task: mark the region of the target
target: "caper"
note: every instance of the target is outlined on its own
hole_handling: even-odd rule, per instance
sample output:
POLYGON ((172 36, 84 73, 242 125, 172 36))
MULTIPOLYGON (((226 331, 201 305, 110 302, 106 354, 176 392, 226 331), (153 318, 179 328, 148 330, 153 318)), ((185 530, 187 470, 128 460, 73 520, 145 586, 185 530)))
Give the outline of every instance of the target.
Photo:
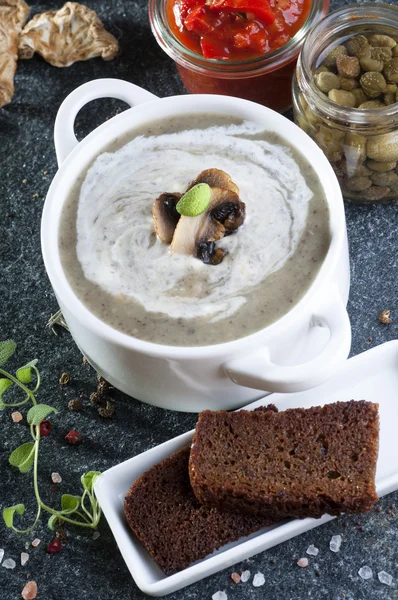
POLYGON ((384 68, 384 63, 381 61, 370 58, 365 57, 360 59, 360 64, 362 68, 365 72, 371 71, 372 72, 382 72, 384 68))
POLYGON ((398 57, 398 45, 396 46, 392 49, 392 56, 394 57, 398 57))
POLYGON ((395 169, 397 165, 397 161, 383 162, 379 162, 371 160, 370 159, 367 163, 367 167, 372 171, 378 172, 382 173, 390 171, 395 169))
POLYGON ((360 83, 363 90, 369 98, 376 98, 382 94, 386 88, 386 81, 382 74, 378 72, 368 72, 363 74, 360 80, 360 83))
POLYGON ((356 79, 342 78, 344 77, 340 78, 340 89, 342 89, 346 91, 351 91, 355 89, 359 88, 359 84, 357 80, 356 79))
POLYGON ((391 82, 397 83, 398 81, 398 58, 393 58, 384 65, 384 73, 387 79, 391 82))
POLYGON ((384 103, 384 104, 388 106, 396 103, 397 99, 396 93, 385 93, 383 97, 384 103))
POLYGON ((311 136, 314 132, 314 128, 304 117, 299 114, 297 116, 296 114, 297 122, 297 123, 301 129, 311 136))
POLYGON ((388 187, 384 187, 372 186, 362 192, 362 198, 369 201, 378 201, 390 195, 392 190, 388 187))
POLYGON ((332 49, 332 50, 326 57, 323 62, 323 65, 327 67, 328 68, 332 68, 336 67, 336 59, 338 56, 347 55, 347 51, 346 47, 342 45, 339 45, 332 49))
POLYGON ((330 90, 334 89, 338 89, 340 86, 340 81, 339 77, 335 74, 331 72, 323 72, 315 75, 314 80, 317 87, 323 92, 327 94, 330 90))
POLYGON ((339 162, 342 158, 343 154, 341 149, 332 151, 331 150, 325 151, 324 149, 324 152, 326 156, 331 163, 335 163, 339 162))
POLYGON ((371 58, 380 61, 385 62, 391 59, 392 57, 392 53, 391 48, 385 47, 377 47, 371 49, 371 58))
POLYGON ((391 186, 398 183, 398 174, 394 171, 389 171, 387 172, 376 172, 372 174, 371 178, 374 184, 381 187, 386 186, 391 186))
POLYGON ((353 57, 341 55, 336 57, 336 64, 338 72, 341 77, 348 78, 355 78, 359 76, 361 71, 360 63, 357 57, 353 57))
POLYGON ((361 191, 365 190, 371 187, 372 185, 372 180, 367 177, 363 177, 359 176, 361 177, 354 177, 345 180, 345 185, 349 190, 358 192, 361 191))
POLYGON ((326 66, 322 65, 321 65, 314 71, 314 75, 316 75, 320 73, 329 72, 330 72, 328 68, 326 66))
POLYGON ((314 138, 318 144, 324 151, 326 154, 331 153, 340 152, 341 154, 340 158, 342 158, 342 149, 341 145, 345 137, 345 132, 339 130, 335 128, 331 128, 324 125, 320 125, 318 132, 315 134, 314 138))
POLYGON ((396 84, 392 83, 387 83, 387 84, 386 88, 385 93, 397 93, 398 89, 398 87, 396 84))
POLYGON ((317 128, 321 122, 320 120, 308 106, 307 106, 304 111, 305 116, 308 122, 312 127, 317 128))
POLYGON ((398 160, 398 131, 397 131, 386 134, 376 135, 368 138, 367 147, 367 154, 368 158, 381 162, 390 162, 398 160))
POLYGON ((358 56, 364 48, 369 47, 369 43, 366 37, 362 35, 359 35, 352 38, 347 41, 346 46, 348 53, 352 56, 360 57, 358 56))
POLYGON ((369 46, 365 46, 358 51, 357 56, 358 59, 367 58, 371 58, 371 56, 372 46, 368 45, 369 46))
POLYGON ((355 107, 356 102, 355 98, 351 92, 337 89, 332 89, 328 94, 329 99, 338 104, 343 106, 350 107, 355 107))
POLYGON ((397 43, 394 39, 389 36, 380 34, 374 34, 369 37, 369 42, 372 46, 379 47, 383 47, 394 48, 397 44, 397 43))
POLYGON ((368 98, 362 89, 363 88, 356 88, 358 89, 353 89, 351 92, 355 98, 356 102, 355 106, 358 107, 362 104, 368 101, 368 98))
POLYGON ((380 108, 385 106, 385 105, 382 101, 378 100, 369 100, 371 101, 366 101, 358 106, 359 109, 362 109, 366 110, 380 108))

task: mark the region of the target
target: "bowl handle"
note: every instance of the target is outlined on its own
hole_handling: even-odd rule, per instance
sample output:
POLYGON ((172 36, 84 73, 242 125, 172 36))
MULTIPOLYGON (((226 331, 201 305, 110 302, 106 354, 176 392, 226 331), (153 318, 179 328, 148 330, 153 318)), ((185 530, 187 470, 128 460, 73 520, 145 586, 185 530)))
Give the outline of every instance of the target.
POLYGON ((235 359, 224 365, 225 371, 235 384, 264 391, 286 393, 303 391, 315 387, 330 378, 348 356, 351 344, 351 327, 347 311, 343 301, 336 287, 332 286, 323 297, 327 297, 327 304, 320 307, 312 316, 311 323, 317 326, 327 327, 330 333, 328 341, 323 350, 314 358, 304 363, 292 366, 279 365, 274 363, 271 358, 269 349, 265 348, 241 359, 235 359))
POLYGON ((61 166, 62 163, 78 143, 78 141, 74 133, 74 125, 75 119, 80 109, 86 104, 94 99, 103 98, 115 98, 124 101, 132 107, 139 104, 152 100, 157 99, 157 96, 129 82, 117 79, 107 78, 90 81, 82 85, 69 94, 60 106, 56 117, 54 129, 54 139, 58 166, 61 166))

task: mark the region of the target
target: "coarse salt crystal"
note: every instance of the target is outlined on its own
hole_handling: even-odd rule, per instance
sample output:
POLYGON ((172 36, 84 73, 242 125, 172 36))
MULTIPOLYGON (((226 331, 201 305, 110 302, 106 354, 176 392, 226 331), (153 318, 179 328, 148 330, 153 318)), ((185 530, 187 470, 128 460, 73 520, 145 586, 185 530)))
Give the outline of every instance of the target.
POLYGON ((57 484, 62 482, 62 478, 59 473, 55 472, 54 471, 51 475, 52 482, 57 484))
POLYGON ((373 575, 372 570, 369 566, 364 566, 359 569, 358 574, 362 579, 366 580, 371 579, 373 575))
POLYGON ((227 593, 226 595, 225 591, 219 591, 212 595, 212 600, 228 600, 227 593))
POLYGON ((246 582, 250 579, 250 571, 248 570, 246 570, 242 572, 240 578, 241 578, 241 582, 245 583, 246 582))
POLYGON ((342 541, 342 539, 340 535, 336 535, 332 537, 329 546, 331 551, 334 552, 338 552, 340 549, 342 541))
POLYGON ((22 552, 21 555, 21 566, 25 566, 29 559, 29 554, 24 552, 22 552))
POLYGON ((21 421, 23 419, 23 415, 18 411, 15 411, 11 413, 11 417, 13 421, 13 422, 17 423, 21 421))
POLYGON ((307 558, 301 558, 297 561, 297 565, 302 568, 304 568, 308 567, 309 562, 307 558))
POLYGON ((5 549, 0 549, 0 563, 1 563, 4 556, 5 551, 3 550, 5 549))
POLYGON ((234 571, 231 575, 231 579, 237 584, 241 582, 240 581, 241 579, 239 574, 235 572, 234 571))
POLYGON ((29 581, 24 587, 21 594, 23 599, 26 600, 34 600, 37 596, 37 585, 35 581, 29 581))
POLYGON ((31 542, 32 547, 37 547, 40 543, 41 540, 37 538, 35 539, 31 542))
POLYGON ((317 556, 319 552, 319 549, 314 546, 315 545, 310 545, 307 549, 306 553, 309 555, 313 556, 317 556))
POLYGON ((263 574, 259 572, 260 573, 256 573, 253 578, 253 582, 252 582, 254 587, 259 587, 265 584, 265 578, 263 574))
POLYGON ((381 583, 386 585, 391 587, 393 579, 391 575, 384 571, 382 571, 378 573, 378 578, 381 583))
POLYGON ((97 531, 95 531, 92 536, 92 539, 95 540, 99 538, 100 537, 100 533, 97 531))
POLYGON ((13 559, 9 558, 3 561, 2 566, 3 567, 7 569, 14 569, 16 565, 16 563, 13 559))

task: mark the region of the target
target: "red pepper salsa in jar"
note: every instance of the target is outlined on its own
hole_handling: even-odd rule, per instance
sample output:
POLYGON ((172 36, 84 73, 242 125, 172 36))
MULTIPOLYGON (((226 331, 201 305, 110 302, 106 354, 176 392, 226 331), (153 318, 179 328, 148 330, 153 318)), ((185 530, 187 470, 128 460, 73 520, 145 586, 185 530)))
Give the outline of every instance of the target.
POLYGON ((176 62, 179 73, 187 90, 192 93, 212 93, 236 96, 252 100, 280 111, 286 110, 291 104, 291 81, 297 59, 306 31, 327 12, 330 0, 149 0, 149 11, 152 29, 159 43, 176 62))

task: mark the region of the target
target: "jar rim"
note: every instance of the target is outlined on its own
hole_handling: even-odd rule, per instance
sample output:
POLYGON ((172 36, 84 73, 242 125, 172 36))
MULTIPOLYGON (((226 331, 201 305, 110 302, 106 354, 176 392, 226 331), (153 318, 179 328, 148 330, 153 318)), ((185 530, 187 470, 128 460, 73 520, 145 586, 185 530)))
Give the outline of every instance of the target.
POLYGON ((284 66, 297 58, 310 29, 323 17, 325 3, 329 4, 328 0, 314 0, 311 4, 310 11, 305 22, 298 32, 285 44, 279 48, 259 57, 235 61, 228 61, 216 59, 206 59, 201 55, 190 50, 179 41, 172 32, 164 11, 167 0, 149 0, 148 5, 149 18, 152 31, 158 43, 167 54, 177 63, 182 66, 201 73, 206 72, 207 75, 222 78, 233 78, 238 72, 240 77, 250 77, 262 73, 271 72, 284 66))
POLYGON ((368 127, 380 126, 381 120, 398 121, 397 103, 388 106, 370 109, 363 109, 346 107, 333 102, 317 88, 313 80, 313 73, 314 57, 319 59, 319 49, 323 43, 328 42, 328 38, 324 34, 324 30, 330 25, 336 40, 343 37, 347 29, 360 28, 367 25, 379 28, 384 26, 388 29, 396 29, 398 35, 398 7, 384 3, 364 2, 360 4, 360 12, 357 4, 340 8, 330 13, 318 22, 308 35, 305 41, 299 57, 297 68, 297 79, 300 88, 311 108, 314 112, 341 124, 351 123, 359 126, 368 127))

